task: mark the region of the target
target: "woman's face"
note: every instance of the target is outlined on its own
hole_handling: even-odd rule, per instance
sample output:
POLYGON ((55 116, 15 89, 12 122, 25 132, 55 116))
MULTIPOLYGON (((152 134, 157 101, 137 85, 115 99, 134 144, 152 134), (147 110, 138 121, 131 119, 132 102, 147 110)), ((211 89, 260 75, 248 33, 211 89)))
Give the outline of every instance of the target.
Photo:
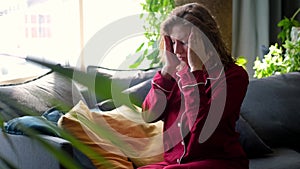
POLYGON ((188 43, 189 37, 191 30, 191 28, 187 26, 181 25, 174 25, 170 32, 170 37, 172 42, 174 53, 180 61, 183 61, 187 63, 188 65, 188 56, 187 58, 188 50, 188 43))

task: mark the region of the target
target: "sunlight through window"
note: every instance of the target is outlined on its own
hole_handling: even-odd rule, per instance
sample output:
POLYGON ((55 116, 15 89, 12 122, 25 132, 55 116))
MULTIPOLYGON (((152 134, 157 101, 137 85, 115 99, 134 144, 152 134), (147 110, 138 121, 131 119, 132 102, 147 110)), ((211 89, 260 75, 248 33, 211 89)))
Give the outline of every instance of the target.
MULTIPOLYGON (((1 30, 0 35, 1 39, 0 46, 0 80, 7 79, 14 72, 20 72, 20 76, 30 76, 28 74, 36 74, 36 70, 32 69, 24 69, 23 62, 12 61, 14 56, 23 57, 32 56, 43 60, 74 67, 80 67, 80 65, 88 66, 90 64, 113 68, 118 68, 122 64, 129 54, 133 53, 139 45, 144 39, 143 34, 129 35, 125 38, 123 37, 116 41, 104 51, 104 56, 100 56, 95 52, 94 57, 104 57, 93 63, 84 62, 84 49, 96 35, 111 24, 123 19, 134 15, 139 16, 142 10, 139 0, 119 0, 115 1, 81 0, 77 1, 71 0, 0 0, 0 18, 1 30), (27 71, 26 75, 22 72, 27 71)), ((136 29, 135 25, 131 25, 131 29, 136 29)), ((109 36, 116 36, 114 31, 109 36)), ((97 46, 97 48, 102 48, 102 46, 97 46)), ((123 26, 118 29, 122 30, 123 26)))

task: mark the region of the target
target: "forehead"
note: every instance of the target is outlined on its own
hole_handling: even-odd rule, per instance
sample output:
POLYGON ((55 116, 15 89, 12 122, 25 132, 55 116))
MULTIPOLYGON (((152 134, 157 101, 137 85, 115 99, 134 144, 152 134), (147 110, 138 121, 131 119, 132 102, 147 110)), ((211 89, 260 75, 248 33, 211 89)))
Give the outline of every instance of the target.
POLYGON ((170 33, 171 38, 182 41, 187 41, 190 34, 191 28, 189 26, 185 25, 181 25, 177 24, 179 25, 175 25, 171 28, 170 33))

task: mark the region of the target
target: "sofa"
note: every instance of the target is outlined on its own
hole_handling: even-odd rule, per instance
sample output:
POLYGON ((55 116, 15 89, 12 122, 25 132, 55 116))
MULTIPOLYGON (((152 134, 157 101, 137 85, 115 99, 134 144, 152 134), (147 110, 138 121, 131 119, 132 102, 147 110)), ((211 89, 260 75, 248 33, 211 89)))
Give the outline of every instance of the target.
MULTIPOLYGON (((103 112, 108 112, 120 107, 123 103, 114 100, 114 93, 121 93, 139 108, 151 86, 151 79, 155 72, 160 68, 140 70, 110 70, 95 66, 89 66, 86 73, 80 72, 79 78, 85 74, 95 78, 92 81, 82 80, 74 78, 74 74, 65 74, 60 71, 63 67, 58 66, 54 70, 36 79, 18 84, 0 86, 0 110, 3 123, 11 122, 16 119, 26 116, 41 116, 62 102, 67 103, 68 107, 62 110, 67 112, 81 100, 88 108, 103 112), (12 97, 12 93, 17 93, 22 94, 27 99, 22 99, 18 94, 12 97), (53 86, 51 88, 40 85, 49 83, 53 86), (118 88, 113 88, 112 82, 118 84, 118 88), (69 89, 59 89, 64 86, 69 86, 69 89), (25 113, 21 110, 28 110, 30 114, 25 113), (50 102, 54 99, 59 100, 59 102, 50 102), (37 92, 44 97, 36 96, 37 92), (74 81, 75 85, 70 83, 70 81, 74 81), (62 90, 65 94, 60 94, 62 90), (109 79, 104 82, 103 79, 109 79), (30 94, 36 95, 31 97, 30 94), (64 85, 60 83, 68 83, 64 85), (106 92, 110 90, 114 92, 106 92)), ((241 108, 241 114, 236 127, 240 134, 240 141, 250 160, 250 169, 300 169, 300 124, 298 121, 300 118, 299 104, 300 106, 300 72, 293 72, 260 79, 250 79, 247 93, 241 108)), ((44 142, 49 143, 53 149, 58 150, 74 160, 74 163, 78 164, 79 168, 95 168, 90 158, 84 153, 73 146, 71 142, 52 133, 46 133, 39 129, 40 141, 19 131, 6 131, 3 126, 0 132, 0 168, 11 168, 12 166, 23 169, 33 169, 48 168, 55 169, 68 168, 63 161, 58 161, 46 146, 42 146, 44 142)))

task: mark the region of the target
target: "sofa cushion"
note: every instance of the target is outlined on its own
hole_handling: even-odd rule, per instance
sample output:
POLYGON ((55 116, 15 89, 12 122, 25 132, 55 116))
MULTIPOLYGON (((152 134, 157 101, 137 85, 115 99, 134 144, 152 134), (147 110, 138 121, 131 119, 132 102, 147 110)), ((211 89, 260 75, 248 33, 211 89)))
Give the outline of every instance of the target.
POLYGON ((240 117, 236 124, 236 129, 239 133, 240 135, 239 140, 245 152, 249 158, 256 158, 264 156, 273 152, 269 146, 265 144, 261 138, 259 137, 243 117, 240 116, 240 117))
MULTIPOLYGON (((68 131, 84 143, 89 146, 113 164, 118 164, 119 162, 121 166, 128 165, 127 167, 131 169, 130 161, 134 162, 134 166, 141 166, 162 161, 163 159, 162 152, 163 154, 163 147, 161 134, 162 128, 162 122, 150 124, 143 122, 139 114, 126 106, 122 106, 111 111, 103 112, 98 112, 94 109, 90 110, 81 102, 60 119, 58 123, 60 127, 68 131), (101 134, 90 128, 88 128, 80 119, 80 115, 86 118, 91 122, 97 125, 97 128, 102 130, 101 134)), ((91 159, 95 166, 101 168, 103 163, 99 163, 95 158, 89 154, 85 154, 91 159)))
POLYGON ((262 158, 256 158, 250 159, 249 168, 252 169, 299 169, 300 167, 300 153, 297 152, 291 149, 285 148, 275 148, 277 149, 273 149, 274 153, 266 155, 262 158))
POLYGON ((109 69, 101 67, 95 66, 90 66, 87 68, 87 72, 91 73, 95 72, 98 74, 110 77, 111 79, 119 81, 123 85, 121 86, 126 86, 126 88, 133 86, 153 77, 154 75, 160 68, 139 69, 137 69, 119 70, 113 69, 109 69))
POLYGON ((0 85, 0 115, 5 122, 19 116, 28 115, 40 115, 51 108, 57 106, 68 110, 76 104, 80 100, 84 100, 77 86, 72 81, 72 80, 63 76, 58 73, 53 72, 49 72, 32 80, 27 81, 23 83, 12 84, 0 85))
MULTIPOLYGON (((125 99, 127 103, 129 100, 134 104, 140 106, 145 96, 144 96, 148 90, 143 90, 146 88, 137 87, 134 90, 132 87, 136 86, 147 85, 145 81, 151 79, 154 75, 160 68, 141 69, 123 70, 113 70, 95 66, 88 66, 88 73, 95 74, 96 79, 95 80, 95 86, 94 91, 90 89, 90 102, 94 102, 91 104, 94 105, 99 104, 101 109, 102 102, 110 104, 112 102, 107 102, 107 100, 113 99, 115 104, 114 108, 124 104, 124 102, 119 98, 125 99), (111 82, 108 85, 110 86, 103 86, 102 80, 97 80, 97 76, 105 77, 109 78, 111 82), (103 90, 107 91, 108 90, 110 91, 108 97, 104 97, 100 94, 104 92, 103 90), (122 92, 129 88, 132 88, 127 92, 122 92), (121 96, 120 95, 121 93, 126 94, 121 96), (137 91, 136 89, 143 89, 137 91)), ((108 108, 103 108, 106 109, 108 108)))
POLYGON ((121 94, 119 94, 117 98, 115 96, 114 99, 108 99, 100 102, 96 104, 99 109, 103 111, 108 111, 112 110, 121 105, 125 103, 119 100, 120 98, 129 101, 129 104, 133 104, 139 107, 141 107, 144 100, 148 93, 151 88, 151 83, 152 79, 149 79, 130 87, 127 89, 123 90, 121 94), (120 97, 121 95, 122 93, 123 95, 123 97, 120 97))
POLYGON ((107 133, 103 128, 102 124, 99 124, 99 130, 103 131, 102 136, 97 135, 95 131, 94 133, 95 128, 91 128, 88 124, 92 124, 93 120, 95 120, 88 108, 84 103, 80 102, 70 110, 70 111, 60 118, 58 122, 58 126, 65 130, 78 139, 81 143, 85 144, 94 151, 86 154, 85 155, 90 158, 93 164, 97 168, 109 168, 118 169, 116 168, 123 169, 133 169, 132 163, 128 161, 128 158, 115 146, 107 139, 107 133), (87 120, 91 120, 87 125, 83 118, 87 118, 87 120))
POLYGON ((251 79, 247 91, 241 110, 241 114, 244 118, 268 146, 289 146, 300 151, 300 125, 299 121, 300 117, 300 111, 299 107, 300 103, 300 72, 291 72, 293 73, 282 74, 260 79, 251 79))
POLYGON ((145 99, 148 93, 151 88, 152 82, 152 78, 138 84, 131 87, 123 91, 123 93, 129 94, 129 98, 133 104, 137 105, 137 106, 141 107, 143 102, 145 99))

